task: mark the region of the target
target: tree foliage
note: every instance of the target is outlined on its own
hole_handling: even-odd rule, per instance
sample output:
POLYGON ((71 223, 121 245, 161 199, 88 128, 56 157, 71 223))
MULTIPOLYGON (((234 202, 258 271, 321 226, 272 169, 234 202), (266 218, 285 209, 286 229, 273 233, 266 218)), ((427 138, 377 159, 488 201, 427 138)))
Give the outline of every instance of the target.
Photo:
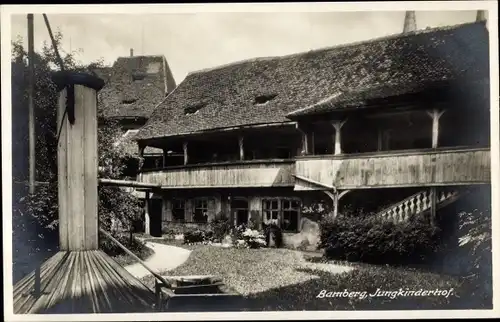
MULTIPOLYGON (((56 108, 59 94, 51 78, 53 72, 60 68, 51 44, 45 43, 40 51, 34 54, 34 88, 36 167, 36 181, 46 183, 37 186, 35 195, 28 195, 26 185, 28 178, 28 63, 28 55, 20 39, 12 43, 11 65, 12 69, 12 150, 13 172, 13 219, 15 232, 24 234, 36 231, 38 236, 56 235, 58 220, 57 193, 57 131, 56 108)), ((99 178, 121 178, 128 161, 138 157, 128 153, 122 146, 114 144, 122 134, 119 123, 111 121, 103 121, 98 130, 99 178)), ((99 222, 101 227, 109 230, 114 219, 129 227, 132 221, 142 214, 138 198, 118 187, 99 187, 99 222)), ((65 70, 93 73, 95 69, 103 66, 102 61, 89 64, 81 64, 76 61, 74 53, 67 53, 60 51, 65 70)), ((61 33, 55 33, 55 39, 59 49, 62 38, 61 33)), ((98 117, 101 118, 100 111, 98 117)))

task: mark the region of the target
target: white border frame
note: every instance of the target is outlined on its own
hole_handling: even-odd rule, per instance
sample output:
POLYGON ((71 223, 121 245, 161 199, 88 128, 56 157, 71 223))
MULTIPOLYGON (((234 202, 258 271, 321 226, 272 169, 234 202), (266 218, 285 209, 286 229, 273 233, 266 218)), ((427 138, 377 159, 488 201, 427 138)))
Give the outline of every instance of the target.
MULTIPOLYGON (((500 196, 499 147, 500 134, 499 130, 498 51, 498 14, 497 1, 440 1, 387 2, 311 3, 186 4, 126 4, 92 5, 1 5, 1 9, 2 79, 2 108, 1 112, 2 128, 2 153, 3 215, 4 305, 6 321, 101 321, 202 320, 243 320, 266 319, 272 320, 281 319, 325 319, 386 318, 392 319, 409 318, 436 318, 498 317, 499 295, 493 294, 494 310, 470 310, 396 311, 312 311, 195 313, 154 313, 132 314, 75 314, 53 315, 13 315, 12 280, 12 188, 11 184, 12 172, 11 147, 11 67, 10 63, 11 23, 10 15, 31 13, 38 14, 46 13, 51 14, 71 13, 142 14, 163 12, 168 13, 215 12, 305 12, 332 11, 403 11, 408 10, 425 11, 488 10, 488 20, 490 41, 491 113, 491 164, 492 196, 500 196)), ((492 219, 493 263, 500 263, 499 253, 495 242, 500 236, 500 219, 495 214, 492 219)), ((492 198, 492 214, 499 213, 499 198, 492 198)), ((494 266, 493 283, 494 291, 498 288, 498 269, 494 266)))

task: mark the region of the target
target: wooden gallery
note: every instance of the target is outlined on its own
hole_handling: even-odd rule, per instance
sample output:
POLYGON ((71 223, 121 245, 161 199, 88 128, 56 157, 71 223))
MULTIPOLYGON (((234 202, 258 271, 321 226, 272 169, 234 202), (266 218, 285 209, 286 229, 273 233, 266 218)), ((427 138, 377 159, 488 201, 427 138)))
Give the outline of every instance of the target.
POLYGON ((127 60, 142 62, 139 67, 123 68, 123 74, 131 73, 121 92, 131 96, 109 104, 110 98, 102 97, 107 109, 146 115, 140 125, 132 129, 131 137, 146 160, 134 179, 154 187, 140 191, 146 200, 146 231, 155 236, 177 226, 204 225, 220 212, 230 215, 236 225, 245 224, 255 215, 265 222, 276 219, 285 232, 300 231, 302 206, 327 198, 336 216, 346 206, 369 209, 392 220, 404 220, 426 212, 434 217, 441 209, 457 200, 466 190, 490 186, 490 119, 488 30, 481 11, 475 22, 439 28, 416 29, 414 12, 407 12, 403 32, 395 35, 280 57, 253 59, 190 73, 180 84, 176 85, 164 58, 156 62, 150 56, 127 60), (162 95, 147 94, 141 88, 157 89, 162 95), (151 79, 156 80, 152 86, 145 86, 151 79))

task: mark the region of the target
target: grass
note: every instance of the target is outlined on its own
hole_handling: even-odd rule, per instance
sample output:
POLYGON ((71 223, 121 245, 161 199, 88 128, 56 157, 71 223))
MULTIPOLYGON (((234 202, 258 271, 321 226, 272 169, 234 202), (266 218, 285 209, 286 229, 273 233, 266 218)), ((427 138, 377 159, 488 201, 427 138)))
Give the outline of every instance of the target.
MULTIPOLYGON (((214 275, 223 278, 225 284, 242 294, 245 298, 244 305, 246 310, 402 310, 425 309, 459 309, 492 308, 491 299, 474 298, 474 288, 460 278, 416 270, 372 265, 344 265, 307 259, 302 252, 285 249, 228 249, 205 245, 196 245, 184 246, 180 241, 156 240, 157 242, 184 247, 192 250, 191 256, 184 264, 171 271, 161 273, 167 275, 214 275), (359 298, 317 298, 322 291, 328 292, 357 291, 372 294, 378 289, 386 291, 411 290, 453 290, 450 296, 402 296, 391 298, 387 296, 359 298)), ((154 279, 146 277, 142 280, 151 287, 154 283, 154 279)))

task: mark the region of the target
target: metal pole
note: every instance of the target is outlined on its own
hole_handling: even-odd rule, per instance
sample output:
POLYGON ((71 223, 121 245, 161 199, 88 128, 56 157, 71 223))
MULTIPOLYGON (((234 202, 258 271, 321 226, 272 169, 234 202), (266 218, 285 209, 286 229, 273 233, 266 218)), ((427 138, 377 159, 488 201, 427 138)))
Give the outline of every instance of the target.
POLYGON ((29 187, 29 193, 32 194, 35 192, 35 126, 34 103, 34 31, 33 14, 27 14, 28 26, 28 62, 29 66, 28 89, 29 119, 29 187))

